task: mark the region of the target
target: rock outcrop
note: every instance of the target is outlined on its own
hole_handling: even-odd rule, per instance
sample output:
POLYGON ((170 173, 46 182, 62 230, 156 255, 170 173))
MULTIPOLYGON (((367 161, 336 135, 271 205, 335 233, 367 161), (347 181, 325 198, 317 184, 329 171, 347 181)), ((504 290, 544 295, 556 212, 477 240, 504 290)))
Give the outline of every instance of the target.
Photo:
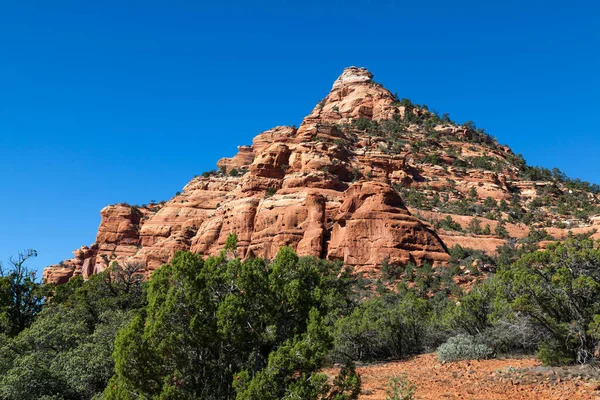
MULTIPOLYGON (((188 250, 207 255, 217 254, 222 250, 229 233, 238 235, 238 254, 243 257, 273 258, 281 246, 292 246, 299 254, 343 261, 360 271, 376 273, 383 260, 399 264, 429 262, 441 266, 450 258, 441 236, 453 244, 460 243, 465 234, 456 235, 433 225, 446 215, 434 208, 407 207, 402 197, 417 191, 427 199, 443 193, 448 204, 476 195, 474 202, 479 204, 486 198, 510 202, 516 189, 523 193, 536 193, 536 185, 519 179, 518 167, 510 163, 515 156, 506 146, 474 140, 476 133, 470 128, 433 118, 434 123, 424 123, 432 114, 425 108, 400 101, 389 91, 373 81, 373 75, 364 68, 349 67, 335 82, 330 92, 297 127, 277 127, 258 134, 249 146, 239 146, 237 155, 218 161, 219 172, 206 173, 190 181, 178 195, 166 202, 140 207, 121 204, 104 207, 95 244, 75 250, 73 259, 45 269, 44 280, 62 284, 75 275, 87 277, 104 269, 112 262, 141 264, 148 274, 168 261, 177 250, 188 250), (461 166, 456 160, 474 160, 484 155, 495 171, 461 166)), ((482 238, 469 234, 467 242, 477 247, 482 238)), ((505 239, 492 236, 494 247, 505 239)), ((509 229, 524 237, 522 232, 509 224, 509 229)), ((489 252, 489 242, 479 246, 489 252)))

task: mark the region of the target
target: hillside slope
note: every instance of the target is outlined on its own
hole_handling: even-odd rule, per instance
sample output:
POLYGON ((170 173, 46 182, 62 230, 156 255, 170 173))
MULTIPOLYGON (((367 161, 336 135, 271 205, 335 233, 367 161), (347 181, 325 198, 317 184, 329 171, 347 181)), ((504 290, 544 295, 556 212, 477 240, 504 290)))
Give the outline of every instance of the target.
POLYGON ((297 127, 276 127, 256 135, 251 146, 240 146, 235 157, 220 159, 217 171, 207 172, 189 182, 180 194, 165 202, 141 206, 118 204, 105 207, 95 243, 76 250, 74 258, 44 269, 44 280, 61 284, 75 275, 89 276, 103 270, 113 261, 140 263, 148 274, 170 259, 176 250, 189 250, 203 254, 215 254, 222 250, 228 234, 237 233, 239 256, 272 258, 281 246, 290 245, 300 254, 342 261, 364 272, 377 272, 382 261, 392 264, 420 263, 445 264, 449 259, 448 249, 457 244, 493 254, 497 247, 526 237, 533 232, 538 240, 564 237, 568 234, 590 232, 600 221, 600 199, 597 186, 568 178, 559 171, 527 166, 524 160, 470 122, 458 126, 445 114, 441 116, 395 95, 374 81, 371 73, 363 68, 350 67, 335 81, 330 92, 297 127))

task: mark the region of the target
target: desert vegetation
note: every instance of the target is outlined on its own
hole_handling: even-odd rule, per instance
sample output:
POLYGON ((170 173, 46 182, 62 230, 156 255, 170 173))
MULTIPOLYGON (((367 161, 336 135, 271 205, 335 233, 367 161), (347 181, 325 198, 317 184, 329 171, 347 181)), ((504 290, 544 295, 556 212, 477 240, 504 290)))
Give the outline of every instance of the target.
MULTIPOLYGON (((502 355, 535 354, 547 365, 597 364, 600 347, 600 244, 583 236, 548 245, 546 250, 527 249, 496 259, 480 252, 458 246, 452 249, 449 266, 413 265, 393 265, 384 261, 380 278, 361 277, 340 263, 299 256, 287 246, 271 261, 255 258, 243 260, 236 256, 236 237, 231 235, 221 255, 206 258, 187 252, 178 252, 171 262, 156 270, 149 281, 144 280, 138 264, 115 264, 84 282, 79 276, 60 286, 41 285, 28 270, 25 262, 36 253, 30 250, 13 259, 0 278, 0 399, 110 399, 155 398, 251 399, 263 398, 356 399, 362 383, 353 363, 399 359, 426 352, 436 352, 440 360, 486 359, 502 355), (459 267, 477 259, 493 266, 467 291, 454 281, 463 272, 459 267), (334 379, 322 373, 323 368, 336 364, 342 367, 334 379)), ((415 388, 401 376, 390 382, 388 398, 410 398, 415 388)), ((531 233, 532 241, 544 237, 543 231, 531 233)))

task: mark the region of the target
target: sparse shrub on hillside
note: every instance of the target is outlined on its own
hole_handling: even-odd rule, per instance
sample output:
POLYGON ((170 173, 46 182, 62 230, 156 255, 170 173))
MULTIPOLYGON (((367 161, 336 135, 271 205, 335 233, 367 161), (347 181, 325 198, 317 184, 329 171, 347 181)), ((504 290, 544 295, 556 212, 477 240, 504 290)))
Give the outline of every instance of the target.
POLYGON ((375 121, 365 118, 360 118, 352 121, 352 127, 357 130, 365 132, 373 136, 377 136, 381 131, 379 124, 375 121))
POLYGON ((426 155, 421 159, 422 164, 423 163, 428 164, 439 165, 443 165, 444 163, 440 156, 434 153, 430 153, 426 155))
POLYGON ((474 217, 469 221, 468 228, 468 230, 472 233, 477 235, 482 233, 481 222, 480 218, 474 217))
POLYGON ((466 122, 465 122, 461 125, 465 128, 475 130, 476 128, 475 123, 472 121, 468 121, 466 122))
POLYGON ((277 191, 278 190, 274 187, 269 187, 265 193, 265 198, 268 198, 274 196, 277 191))
POLYGON ((589 182, 578 179, 571 179, 563 172, 557 168, 549 169, 544 167, 534 166, 527 166, 522 154, 515 157, 510 160, 521 170, 521 178, 525 180, 538 181, 553 181, 563 184, 568 189, 575 190, 579 190, 590 193, 600 193, 600 185, 596 184, 590 184, 589 182))
POLYGON ((505 212, 508 210, 508 203, 503 199, 498 203, 498 207, 500 211, 505 212))
POLYGON ((477 343, 473 337, 461 334, 448 339, 448 341, 437 348, 437 356, 440 361, 449 361, 470 360, 474 359, 477 360, 490 358, 493 354, 493 350, 483 343, 477 343))
POLYGON ((494 163, 495 160, 493 158, 485 156, 480 156, 478 157, 474 157, 469 159, 469 161, 474 168, 475 168, 492 171, 497 171, 498 169, 494 163))
POLYGON ((441 204, 441 200, 439 195, 436 191, 432 197, 431 202, 432 207, 435 208, 439 207, 441 204))
POLYGON ((528 239, 528 241, 533 243, 537 243, 544 240, 553 240, 554 238, 544 229, 537 229, 532 227, 529 231, 527 239, 528 239))
POLYGON ((460 158, 455 158, 452 163, 453 166, 461 168, 469 168, 469 166, 470 166, 468 162, 460 158))
POLYGON ((493 210, 497 208, 498 208, 498 202, 489 196, 484 199, 483 205, 486 210, 493 210))
POLYGON ((352 181, 354 182, 358 181, 361 177, 362 176, 359 169, 355 167, 352 170, 352 181))
POLYGON ((447 230, 462 231, 462 226, 458 223, 453 220, 451 216, 448 215, 443 219, 439 222, 439 228, 447 230))
POLYGON ((490 235, 491 233, 491 228, 489 224, 486 224, 482 230, 481 229, 481 234, 484 235, 490 235))
POLYGON ((413 400, 416 389, 416 385, 408 379, 407 373, 406 375, 405 373, 400 375, 394 376, 388 381, 388 386, 386 390, 386 400, 413 400))
POLYGON ((381 121, 381 129, 384 134, 392 139, 399 139, 402 135, 406 133, 406 126, 402 123, 400 119, 393 118, 395 119, 390 119, 381 121))
POLYGON ((491 266, 496 266, 496 260, 493 256, 488 255, 481 250, 477 250, 466 247, 457 244, 449 249, 450 257, 449 263, 451 267, 460 265, 471 266, 475 262, 481 262, 481 264, 491 266))
POLYGON ((535 166, 526 166, 522 172, 522 178, 526 180, 537 181, 549 181, 553 180, 553 176, 552 172, 548 169, 543 167, 535 166))
POLYGON ((397 184, 393 184, 393 188, 399 192, 404 202, 409 206, 420 209, 429 209, 430 207, 427 197, 423 192, 424 191, 409 189, 411 188, 404 188, 397 184))
POLYGON ((478 194, 476 188, 473 186, 471 186, 471 187, 468 194, 469 200, 474 201, 476 201, 478 198, 478 194))
POLYGON ((499 237, 504 239, 509 238, 509 234, 507 229, 506 228, 504 221, 500 221, 496 226, 494 229, 494 234, 499 237))

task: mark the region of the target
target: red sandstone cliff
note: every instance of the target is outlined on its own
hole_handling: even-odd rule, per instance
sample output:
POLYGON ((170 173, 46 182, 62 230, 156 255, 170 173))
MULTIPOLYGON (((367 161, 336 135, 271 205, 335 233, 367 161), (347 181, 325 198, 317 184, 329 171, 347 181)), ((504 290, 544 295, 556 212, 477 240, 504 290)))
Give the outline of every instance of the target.
MULTIPOLYGON (((446 244, 463 243, 492 252, 504 240, 492 235, 468 235, 434 229, 432 223, 447 215, 437 210, 410 209, 419 213, 418 218, 406 207, 397 187, 417 190, 429 197, 437 193, 447 193, 448 203, 470 196, 474 187, 478 203, 487 198, 510 201, 515 184, 520 186, 526 202, 535 197, 535 183, 518 180, 518 169, 506 161, 515 157, 507 147, 494 144, 472 142, 473 130, 448 123, 441 123, 430 126, 406 123, 406 129, 389 128, 391 133, 381 134, 361 125, 365 121, 407 121, 406 113, 421 115, 429 113, 425 108, 407 108, 386 89, 372 81, 372 74, 363 68, 350 67, 335 81, 331 91, 297 127, 277 127, 256 135, 251 146, 240 146, 236 156, 219 160, 220 173, 195 178, 185 186, 182 193, 161 205, 134 207, 122 204, 104 207, 95 244, 76 250, 74 259, 44 269, 44 280, 61 284, 75 275, 89 276, 104 269, 112 261, 141 263, 149 273, 169 260, 177 250, 189 250, 204 254, 216 254, 222 249, 229 233, 237 233, 239 254, 243 257, 254 256, 272 258, 283 245, 293 246, 299 254, 341 260, 364 271, 376 269, 384 258, 399 263, 431 261, 435 264, 448 260, 446 244), (506 163, 502 172, 452 166, 453 161, 460 157, 471 159, 484 155, 495 164, 506 163), (429 163, 426 155, 436 154, 439 165, 429 163)), ((507 224, 514 237, 524 237, 528 232, 517 224, 507 224)), ((494 228, 497 221, 483 219, 494 228)), ((564 235, 564 231, 556 230, 556 236, 564 235)), ((467 225, 468 217, 459 223, 467 225)))

